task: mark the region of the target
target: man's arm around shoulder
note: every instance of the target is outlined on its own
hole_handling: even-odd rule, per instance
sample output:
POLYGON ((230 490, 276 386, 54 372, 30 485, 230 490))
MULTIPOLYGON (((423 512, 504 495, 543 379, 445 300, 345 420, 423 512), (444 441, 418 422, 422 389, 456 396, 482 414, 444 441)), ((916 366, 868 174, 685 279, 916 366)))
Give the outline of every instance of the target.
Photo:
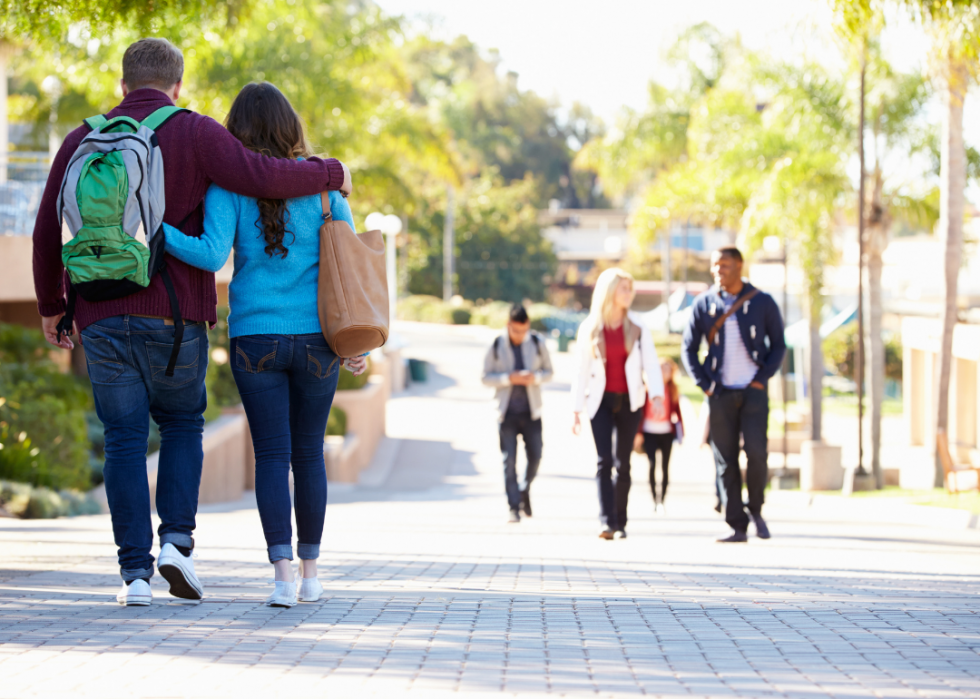
POLYGON ((280 198, 287 199, 316 194, 329 190, 337 190, 349 195, 352 189, 349 171, 344 164, 335 159, 310 158, 302 161, 264 156, 249 150, 223 127, 211 118, 197 115, 199 121, 194 127, 194 148, 198 165, 212 182, 231 192, 257 198, 280 198))

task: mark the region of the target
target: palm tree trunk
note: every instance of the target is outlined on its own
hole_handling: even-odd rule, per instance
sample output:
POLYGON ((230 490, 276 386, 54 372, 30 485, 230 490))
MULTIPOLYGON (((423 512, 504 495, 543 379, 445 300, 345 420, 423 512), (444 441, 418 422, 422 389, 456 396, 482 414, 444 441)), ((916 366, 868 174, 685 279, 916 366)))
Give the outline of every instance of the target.
POLYGON ((819 442, 822 438, 822 381, 825 369, 820 332, 821 315, 819 306, 811 300, 809 310, 809 372, 811 423, 811 439, 819 442))
MULTIPOLYGON (((967 72, 964 66, 952 59, 947 69, 945 97, 946 102, 941 137, 940 217, 939 230, 945 241, 945 298, 940 355, 937 420, 936 424, 937 432, 947 432, 949 421, 949 387, 951 374, 953 333, 957 318, 957 294, 963 234, 962 230, 965 204, 965 183, 966 167, 963 134, 963 106, 966 94, 967 72)), ((940 488, 944 481, 942 467, 937 452, 935 485, 940 488)))
POLYGON ((882 409, 885 377, 885 351, 882 333, 882 289, 883 253, 888 243, 888 234, 891 224, 891 217, 883 202, 883 175, 879 164, 875 169, 868 216, 866 242, 868 302, 865 307, 868 331, 865 354, 869 359, 868 381, 870 390, 870 432, 872 473, 875 479, 876 489, 884 488, 884 481, 880 458, 882 409))
MULTIPOLYGON (((884 481, 880 458, 882 410, 885 376, 885 350, 882 335, 882 274, 883 264, 881 251, 871 249, 867 256, 868 294, 868 304, 866 308, 868 326, 867 349, 866 353, 869 358, 868 376, 870 399, 870 437, 872 473, 875 479, 876 488, 880 489, 884 487, 884 481)), ((869 229, 869 237, 884 234, 885 231, 869 229)))

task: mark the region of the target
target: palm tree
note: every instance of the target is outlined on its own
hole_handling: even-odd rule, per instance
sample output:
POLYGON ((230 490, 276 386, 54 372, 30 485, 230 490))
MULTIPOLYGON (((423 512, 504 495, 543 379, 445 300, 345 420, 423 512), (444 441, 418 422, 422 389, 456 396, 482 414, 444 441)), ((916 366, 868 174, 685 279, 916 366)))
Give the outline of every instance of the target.
POLYGON ((934 188, 924 191, 900 182, 890 182, 886 171, 894 157, 905 160, 930 149, 932 139, 917 128, 916 119, 926 106, 928 87, 924 78, 917 74, 898 74, 879 57, 875 56, 869 66, 871 85, 868 96, 872 163, 866 174, 869 190, 864 209, 867 213, 865 244, 868 302, 865 306, 867 326, 866 355, 869 359, 868 374, 871 403, 871 461, 877 487, 884 487, 880 460, 882 408, 885 378, 885 350, 882 333, 882 287, 883 253, 887 247, 893 222, 899 220, 931 230, 938 216, 938 191, 934 188))
MULTIPOLYGON (((901 0, 930 34, 933 44, 934 68, 941 85, 944 106, 940 148, 941 159, 939 229, 945 240, 945 300, 943 314, 936 426, 937 433, 947 432, 949 419, 949 387, 951 374, 953 332, 958 318, 957 301, 958 280, 963 243, 963 226, 967 164, 966 151, 963 135, 963 109, 969 83, 977 74, 980 55, 980 8, 974 0, 901 0)), ((942 486, 944 474, 936 452, 936 486, 942 486)))

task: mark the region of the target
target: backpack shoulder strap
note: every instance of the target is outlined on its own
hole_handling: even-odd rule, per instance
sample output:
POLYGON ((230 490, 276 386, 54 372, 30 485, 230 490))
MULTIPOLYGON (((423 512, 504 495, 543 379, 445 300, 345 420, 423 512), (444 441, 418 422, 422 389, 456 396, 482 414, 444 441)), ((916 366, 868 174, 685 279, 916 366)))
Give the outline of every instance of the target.
POLYGON ((735 313, 743 304, 751 299, 759 293, 759 289, 754 288, 744 295, 736 300, 730 308, 717 320, 709 331, 707 339, 709 346, 714 342, 715 337, 727 319, 735 313))
POLYGON ((531 338, 535 346, 536 354, 540 355, 541 352, 540 347, 540 340, 537 334, 533 331, 531 331, 531 338))
POLYGON ((190 110, 170 105, 160 108, 156 110, 143 120, 140 124, 148 128, 152 131, 156 131, 158 129, 171 118, 178 113, 190 111, 190 110))
POLYGON ((87 125, 94 131, 99 129, 103 125, 108 121, 105 116, 100 114, 85 119, 84 122, 87 125))
POLYGON ((499 348, 500 342, 502 338, 502 335, 498 335, 494 341, 493 346, 494 360, 497 361, 499 360, 499 348))

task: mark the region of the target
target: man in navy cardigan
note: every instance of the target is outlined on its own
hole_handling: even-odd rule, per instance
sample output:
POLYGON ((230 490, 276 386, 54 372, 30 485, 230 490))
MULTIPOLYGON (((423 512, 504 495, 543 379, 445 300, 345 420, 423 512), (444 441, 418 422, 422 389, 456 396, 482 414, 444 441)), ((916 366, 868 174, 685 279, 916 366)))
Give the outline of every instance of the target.
POLYGON ((746 542, 750 514, 760 538, 768 539, 770 535, 761 513, 768 474, 768 404, 767 383, 781 365, 786 350, 782 315, 773 298, 742 279, 743 257, 736 247, 724 247, 712 253, 711 270, 717 285, 695 298, 683 339, 682 360, 687 371, 706 395, 709 402, 710 441, 716 462, 718 488, 727 523, 735 530, 733 534, 718 541, 725 543, 746 542), (740 435, 743 440, 747 459, 748 515, 742 500, 742 479, 739 465, 740 435), (708 339, 713 333, 704 362, 698 359, 702 338, 708 339), (735 311, 722 321, 727 311, 734 307, 735 311))
MULTIPOLYGON (((204 595, 191 558, 203 459, 202 440, 206 394, 204 382, 208 359, 207 325, 216 323, 216 293, 214 275, 167 256, 166 265, 176 291, 181 316, 187 324, 174 376, 167 377, 159 365, 174 340, 174 323, 169 296, 159 275, 142 291, 114 300, 88 302, 79 296, 74 317, 85 351, 98 415, 105 426, 105 484, 124 585, 116 599, 123 605, 149 605, 152 595, 149 583, 154 563, 146 457, 149 416, 160 426, 161 446, 156 487, 160 547, 158 570, 170 583, 171 595, 198 600, 204 595)), ((337 160, 312 158, 302 161, 268 158, 249 150, 211 117, 184 111, 169 119, 157 133, 164 164, 166 210, 164 221, 195 237, 203 230, 203 198, 212 182, 230 191, 254 197, 291 198, 332 190, 351 191, 349 170, 337 160)), ((62 227, 57 215, 57 199, 68 162, 91 127, 83 124, 66 137, 52 164, 33 234, 33 269, 36 295, 44 333, 50 343, 71 350, 73 343, 55 330, 66 311, 67 278, 62 263, 62 227)), ((126 50, 122 63, 122 102, 105 117, 128 116, 140 122, 159 108, 175 104, 182 86, 183 55, 165 39, 138 40, 126 50)))

